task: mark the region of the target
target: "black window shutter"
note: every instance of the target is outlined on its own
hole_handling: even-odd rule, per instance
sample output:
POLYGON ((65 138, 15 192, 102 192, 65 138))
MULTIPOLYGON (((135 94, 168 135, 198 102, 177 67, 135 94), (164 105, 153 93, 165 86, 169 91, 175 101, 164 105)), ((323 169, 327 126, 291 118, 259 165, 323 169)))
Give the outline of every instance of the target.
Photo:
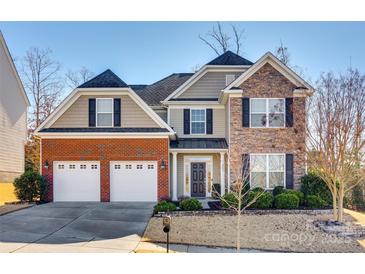
POLYGON ((293 154, 286 154, 286 188, 289 189, 293 189, 294 181, 293 163, 293 154))
POLYGON ((206 134, 213 134, 213 110, 211 109, 206 109, 206 134))
POLYGON ((247 184, 250 180, 250 154, 242 154, 242 178, 247 184))
POLYGON ((95 127, 96 125, 96 99, 94 98, 89 98, 89 127, 95 127))
POLYGON ((121 99, 119 98, 114 98, 114 109, 113 107, 114 113, 114 127, 120 127, 121 125, 121 99))
POLYGON ((190 134, 190 109, 184 109, 183 115, 184 123, 184 134, 190 134))
POLYGON ((293 127, 293 98, 286 98, 285 101, 285 113, 286 127, 293 127))
POLYGON ((245 127, 249 127, 250 125, 250 99, 246 97, 244 98, 242 98, 242 126, 245 127))

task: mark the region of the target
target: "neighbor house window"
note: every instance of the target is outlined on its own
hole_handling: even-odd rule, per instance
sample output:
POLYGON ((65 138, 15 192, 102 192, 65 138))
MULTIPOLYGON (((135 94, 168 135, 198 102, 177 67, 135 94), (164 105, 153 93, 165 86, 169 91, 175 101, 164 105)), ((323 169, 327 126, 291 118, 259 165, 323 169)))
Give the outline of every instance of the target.
POLYGON ((191 134, 205 134, 206 132, 206 110, 204 109, 191 109, 191 134))
POLYGON ((96 123, 98 127, 112 127, 113 125, 113 99, 105 98, 97 98, 96 101, 96 114, 97 112, 96 119, 96 123))
POLYGON ((259 128, 266 127, 284 127, 285 123, 285 99, 260 98, 258 99, 250 99, 250 121, 251 127, 255 127, 259 128))
POLYGON ((266 189, 272 189, 276 186, 285 186, 285 154, 250 154, 250 162, 251 172, 250 176, 251 188, 260 187, 266 189))

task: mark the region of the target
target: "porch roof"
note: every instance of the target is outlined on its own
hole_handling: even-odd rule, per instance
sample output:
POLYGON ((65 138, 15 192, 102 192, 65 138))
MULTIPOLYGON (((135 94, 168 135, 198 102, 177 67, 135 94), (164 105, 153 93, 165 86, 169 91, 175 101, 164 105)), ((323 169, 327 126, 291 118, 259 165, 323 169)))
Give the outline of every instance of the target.
POLYGON ((228 146, 226 141, 225 138, 180 138, 182 139, 172 140, 170 142, 170 149, 228 149, 228 146))

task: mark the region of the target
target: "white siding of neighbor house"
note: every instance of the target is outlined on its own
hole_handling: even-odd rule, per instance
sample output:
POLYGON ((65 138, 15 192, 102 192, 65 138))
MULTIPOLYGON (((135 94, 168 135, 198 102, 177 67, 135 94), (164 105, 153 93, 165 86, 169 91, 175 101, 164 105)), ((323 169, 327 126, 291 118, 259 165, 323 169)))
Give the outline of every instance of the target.
POLYGON ((237 77, 243 73, 241 72, 230 72, 208 72, 190 87, 177 98, 218 98, 220 93, 222 89, 226 87, 226 75, 233 74, 237 77))
MULTIPOLYGON (((213 108, 213 134, 203 135, 185 135, 183 129, 184 131, 183 116, 183 109, 170 109, 170 125, 174 130, 180 138, 184 138, 192 137, 197 138, 201 137, 206 138, 224 138, 225 136, 225 110, 223 109, 219 109, 213 108)), ((196 108, 196 106, 193 107, 196 108)))
POLYGON ((18 175, 24 171, 24 145, 26 140, 27 114, 27 104, 24 98, 22 89, 18 82, 8 58, 4 47, 0 40, 0 176, 0 182, 6 179, 3 178, 12 178, 18 175))
MULTIPOLYGON (((177 157, 177 196, 181 198, 184 194, 184 156, 189 156, 189 154, 178 154, 177 157)), ((204 157, 209 156, 213 156, 213 184, 220 183, 220 154, 216 153, 212 154, 206 154, 198 155, 204 157)), ((170 158, 170 170, 172 170, 172 155, 170 158)), ((170 172, 170 184, 172 181, 172 172, 170 172)), ((172 188, 170 185, 170 190, 172 190, 172 188)))
POLYGON ((131 97, 127 95, 117 96, 99 95, 101 96, 90 96, 82 95, 61 115, 51 127, 53 128, 72 127, 88 127, 88 98, 121 98, 121 127, 127 127, 131 128, 136 127, 159 127, 158 125, 131 97))

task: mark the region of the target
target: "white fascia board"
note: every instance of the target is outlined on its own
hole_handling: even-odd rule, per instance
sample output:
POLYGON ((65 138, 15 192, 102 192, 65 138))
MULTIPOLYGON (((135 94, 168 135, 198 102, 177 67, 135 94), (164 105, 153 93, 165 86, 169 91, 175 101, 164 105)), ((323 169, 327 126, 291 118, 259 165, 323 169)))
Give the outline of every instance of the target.
POLYGON ((169 152, 186 153, 211 153, 226 152, 229 150, 227 149, 171 149, 170 147, 169 152))
POLYGON ((246 69, 247 69, 251 66, 223 66, 205 65, 200 69, 188 80, 181 85, 164 100, 162 102, 163 104, 167 104, 167 100, 168 101, 172 98, 178 97, 179 96, 189 88, 208 72, 239 72, 243 71, 242 72, 246 69))
POLYGON ((207 105, 209 106, 220 105, 219 101, 170 101, 165 104, 170 108, 176 106, 181 106, 198 105, 207 105))
POLYGON ((10 53, 9 49, 3 36, 1 30, 0 32, 0 43, 1 43, 3 47, 9 63, 16 79, 18 85, 21 90, 23 99, 24 99, 27 106, 27 107, 31 106, 31 104, 28 97, 20 78, 10 53))
POLYGON ((241 89, 233 89, 235 90, 230 90, 226 91, 222 90, 219 97, 219 103, 225 105, 226 101, 227 101, 228 97, 242 97, 243 90, 241 89))
POLYGON ((224 105, 222 104, 206 104, 202 102, 199 104, 187 104, 171 105, 170 104, 169 109, 175 109, 192 108, 198 108, 196 107, 203 108, 222 109, 224 108, 224 105))
POLYGON ((40 132, 42 133, 38 133, 35 135, 43 139, 103 139, 108 138, 106 139, 113 138, 125 139, 140 138, 169 138, 170 133, 169 132, 157 133, 49 133, 43 132, 45 133, 40 132))
POLYGON ((240 76, 224 89, 224 93, 228 91, 233 87, 239 86, 256 72, 263 66, 267 63, 271 65, 280 72, 291 81, 294 85, 301 85, 307 88, 310 92, 314 92, 314 88, 299 76, 295 72, 285 65, 274 56, 271 52, 267 52, 266 54, 262 56, 259 60, 240 76))

